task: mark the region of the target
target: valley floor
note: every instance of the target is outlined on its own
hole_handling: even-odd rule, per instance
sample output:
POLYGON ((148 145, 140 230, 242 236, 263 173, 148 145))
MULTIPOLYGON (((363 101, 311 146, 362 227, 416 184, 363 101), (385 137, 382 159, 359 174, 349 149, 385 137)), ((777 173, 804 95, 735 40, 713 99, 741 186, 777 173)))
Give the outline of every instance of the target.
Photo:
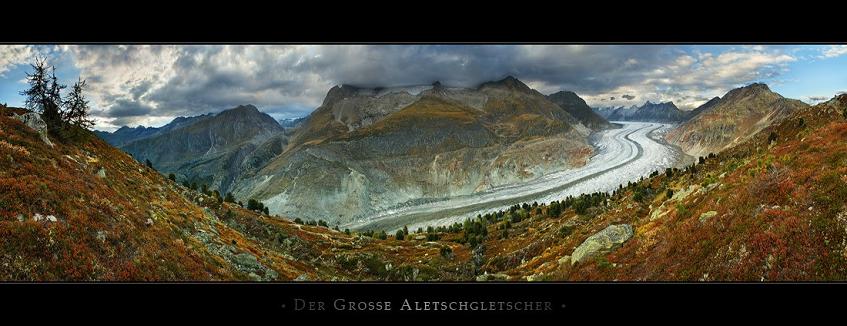
POLYGON ((517 202, 532 202, 547 203, 569 196, 577 196, 582 193, 611 192, 619 186, 646 176, 655 171, 662 171, 666 168, 679 166, 691 163, 692 158, 688 157, 677 148, 664 142, 661 135, 671 129, 672 125, 656 123, 617 121, 621 128, 602 131, 593 137, 596 154, 582 167, 549 174, 528 182, 498 187, 487 191, 465 196, 454 197, 428 203, 386 211, 367 220, 344 226, 353 229, 381 229, 393 231, 402 228, 406 225, 413 230, 419 227, 449 225, 475 216, 505 209, 517 202))

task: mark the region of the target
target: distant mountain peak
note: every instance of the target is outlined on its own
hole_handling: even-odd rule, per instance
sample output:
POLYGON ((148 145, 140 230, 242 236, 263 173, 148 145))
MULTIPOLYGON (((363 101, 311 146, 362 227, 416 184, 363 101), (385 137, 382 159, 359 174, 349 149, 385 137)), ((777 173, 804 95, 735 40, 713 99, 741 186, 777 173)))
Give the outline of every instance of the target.
POLYGON ((498 87, 525 92, 532 92, 532 89, 527 85, 513 76, 509 75, 504 78, 496 81, 487 82, 482 84, 479 88, 490 87, 498 87))
POLYGON ((575 92, 564 90, 562 90, 555 93, 549 95, 549 96, 554 97, 554 96, 557 97, 561 96, 562 97, 570 97, 572 98, 579 97, 575 92))
POLYGON ((742 88, 747 88, 751 89, 760 90, 770 91, 770 89, 767 84, 758 82, 755 82, 744 87, 742 88))
POLYGON ((771 96, 782 97, 781 95, 772 91, 766 84, 757 82, 741 87, 736 88, 729 91, 723 98, 726 99, 734 99, 743 97, 754 96, 771 96))
POLYGON ((678 109, 676 105, 672 102, 674 101, 660 102, 654 103, 648 100, 640 108, 651 107, 663 107, 676 108, 678 109))
POLYGON ((232 109, 226 111, 236 110, 237 111, 252 111, 259 112, 258 108, 255 106, 251 104, 241 104, 243 105, 238 105, 238 106, 232 109))

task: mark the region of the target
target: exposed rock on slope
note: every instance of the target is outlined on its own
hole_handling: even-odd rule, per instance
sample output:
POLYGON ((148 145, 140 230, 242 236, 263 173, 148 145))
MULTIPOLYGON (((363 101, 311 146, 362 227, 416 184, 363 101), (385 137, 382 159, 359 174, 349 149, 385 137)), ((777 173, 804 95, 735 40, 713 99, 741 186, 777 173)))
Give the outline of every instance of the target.
POLYGON ((667 134, 666 139, 670 142, 679 146, 688 154, 696 157, 718 152, 732 145, 737 144, 764 128, 783 118, 792 112, 807 105, 799 100, 787 99, 769 89, 767 85, 759 83, 755 83, 750 85, 732 90, 722 98, 708 102, 709 106, 696 109, 697 114, 667 134))
POLYGON ((620 225, 611 225, 586 239, 583 243, 578 246, 571 255, 571 264, 575 264, 587 258, 590 258, 605 251, 608 251, 622 244, 632 237, 633 233, 633 229, 631 225, 625 224, 620 225))
POLYGON ((512 76, 499 81, 486 83, 475 89, 445 87, 439 83, 429 86, 405 88, 370 89, 342 86, 331 89, 323 103, 295 133, 286 151, 256 173, 237 182, 235 194, 242 198, 256 198, 263 201, 273 213, 319 219, 343 224, 410 201, 466 194, 500 185, 538 177, 542 174, 583 164, 592 151, 586 140, 590 130, 559 106, 512 76))

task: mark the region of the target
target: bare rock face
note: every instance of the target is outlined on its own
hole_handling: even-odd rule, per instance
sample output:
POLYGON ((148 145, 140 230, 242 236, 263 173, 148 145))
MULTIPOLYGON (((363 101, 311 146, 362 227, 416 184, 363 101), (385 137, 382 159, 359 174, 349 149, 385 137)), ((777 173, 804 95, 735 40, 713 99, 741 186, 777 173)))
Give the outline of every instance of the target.
POLYGON ((586 239, 582 244, 576 248, 571 256, 571 264, 575 264, 587 258, 593 257, 603 252, 611 250, 624 243, 632 237, 634 233, 632 226, 628 224, 621 224, 619 225, 611 225, 586 239))
POLYGON ((43 120, 39 114, 34 112, 30 112, 20 115, 15 115, 14 117, 21 121, 29 127, 38 132, 42 140, 47 144, 52 147, 54 146, 47 136, 47 124, 43 120))
POLYGON ((583 165, 592 152, 587 139, 592 130, 556 103, 514 78, 486 83, 476 88, 454 88, 438 84, 416 87, 366 89, 347 86, 335 87, 329 91, 321 107, 317 108, 292 137, 285 152, 275 157, 253 175, 246 174, 234 182, 233 193, 237 198, 254 198, 263 202, 273 214, 323 220, 333 223, 345 224, 368 218, 376 213, 430 200, 465 195, 506 184, 530 180, 549 173, 583 165))
POLYGON ((788 99, 770 90, 766 84, 755 83, 744 87, 733 89, 721 98, 714 99, 691 112, 696 114, 667 134, 665 138, 670 142, 681 147, 686 153, 695 157, 716 153, 735 144, 742 142, 766 127, 779 121, 793 112, 808 105, 798 100, 788 99))

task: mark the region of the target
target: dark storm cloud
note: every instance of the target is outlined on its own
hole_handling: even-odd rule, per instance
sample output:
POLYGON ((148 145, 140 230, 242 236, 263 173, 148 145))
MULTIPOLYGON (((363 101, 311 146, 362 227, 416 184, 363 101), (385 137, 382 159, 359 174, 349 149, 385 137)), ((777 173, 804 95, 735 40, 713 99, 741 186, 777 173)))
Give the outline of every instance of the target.
MULTIPOLYGON (((742 56, 728 57, 688 55, 684 48, 676 46, 606 45, 427 45, 219 46, 194 45, 176 46, 95 46, 70 47, 85 78, 92 82, 98 103, 102 108, 102 117, 107 119, 136 117, 136 121, 143 121, 142 111, 165 122, 165 117, 196 115, 222 110, 250 102, 277 117, 305 115, 320 104, 327 91, 334 85, 345 84, 366 87, 380 87, 428 84, 439 81, 448 86, 474 87, 484 82, 512 75, 546 94, 562 90, 572 90, 587 100, 619 102, 636 98, 655 99, 662 96, 680 97, 682 92, 696 93, 705 87, 720 88, 750 79, 749 75, 740 74, 757 67, 760 62, 779 62, 764 54, 747 64, 742 56), (655 85, 682 85, 684 90, 661 95, 655 85), (718 83, 700 76, 731 76, 718 83), (733 73, 717 73, 714 69, 725 69, 733 73), (610 95, 623 93, 622 100, 610 95)), ((777 73, 774 69, 755 76, 770 76, 777 73)))
POLYGON ((149 114, 153 112, 153 108, 138 102, 129 101, 125 100, 118 100, 110 109, 108 112, 109 116, 122 118, 144 116, 149 114))
POLYGON ((610 46, 527 46, 490 45, 476 46, 454 45, 428 46, 393 46, 356 47, 332 47, 325 50, 325 57, 338 65, 326 65, 326 72, 334 79, 345 83, 369 87, 397 85, 427 84, 437 80, 447 85, 472 87, 484 82, 512 75, 526 82, 541 82, 554 88, 593 93, 603 92, 643 77, 636 73, 643 67, 654 65, 671 54, 666 47, 610 46))

